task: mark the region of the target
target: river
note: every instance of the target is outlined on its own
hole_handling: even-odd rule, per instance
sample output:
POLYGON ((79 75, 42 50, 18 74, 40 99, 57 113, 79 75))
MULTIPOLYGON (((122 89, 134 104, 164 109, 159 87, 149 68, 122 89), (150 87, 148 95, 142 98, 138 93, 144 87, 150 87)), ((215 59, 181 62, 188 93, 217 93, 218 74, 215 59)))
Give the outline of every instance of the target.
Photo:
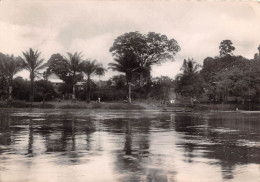
POLYGON ((203 182, 218 182, 222 181, 237 182, 253 182, 260 181, 260 114, 247 114, 232 112, 221 112, 175 113, 152 111, 138 111, 70 110, 10 109, 0 109, 0 182, 69 182, 124 181, 129 182, 146 181, 203 182))

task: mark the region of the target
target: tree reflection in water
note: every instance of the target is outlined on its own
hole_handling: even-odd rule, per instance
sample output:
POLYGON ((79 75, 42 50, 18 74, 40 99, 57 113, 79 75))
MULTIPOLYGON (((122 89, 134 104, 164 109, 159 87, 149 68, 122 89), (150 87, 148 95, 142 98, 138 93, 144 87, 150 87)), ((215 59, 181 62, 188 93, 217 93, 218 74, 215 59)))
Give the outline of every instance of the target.
MULTIPOLYGON (((12 140, 11 139, 10 125, 11 123, 10 117, 6 114, 2 114, 0 118, 0 145, 7 146, 5 145, 10 145, 12 140)), ((0 154, 1 152, 1 147, 0 149, 0 154)))
POLYGON ((161 124, 162 127, 165 127, 164 119, 157 116, 152 118, 148 118, 142 117, 133 119, 119 118, 104 121, 104 123, 110 131, 116 134, 125 135, 123 140, 117 142, 118 149, 112 153, 115 153, 115 170, 120 174, 125 174, 120 177, 120 181, 168 181, 167 172, 153 165, 152 157, 150 150, 150 134, 152 125, 156 125, 161 119, 163 120, 161 124), (123 145, 123 147, 119 146, 123 145))
POLYGON ((125 141, 124 152, 125 150, 125 155, 131 155, 132 153, 132 143, 131 128, 131 121, 127 121, 126 124, 126 128, 125 141))
POLYGON ((259 133, 260 131, 260 125, 259 121, 256 117, 250 118, 246 115, 241 115, 237 116, 237 113, 225 113, 225 115, 218 114, 206 115, 208 114, 195 116, 193 115, 176 115, 175 122, 175 128, 177 132, 184 133, 182 140, 177 145, 180 147, 184 148, 185 162, 191 162, 200 157, 217 160, 219 162, 208 164, 212 165, 220 164, 221 168, 223 179, 234 179, 233 170, 239 165, 244 165, 250 163, 260 164, 260 158, 259 145, 250 145, 249 143, 260 143, 259 133), (248 143, 244 142, 240 142, 248 138, 248 143), (202 153, 197 151, 203 151, 202 153))
POLYGON ((29 121, 29 132, 28 147, 28 154, 27 152, 28 156, 33 156, 33 144, 34 140, 33 125, 32 118, 30 118, 29 121))
MULTIPOLYGON (((201 166, 205 167, 197 170, 209 170, 213 174, 218 173, 223 180, 229 180, 242 181, 238 178, 237 169, 243 169, 245 174, 250 174, 250 164, 260 165, 260 119, 258 114, 247 115, 238 113, 145 113, 140 111, 136 113, 126 112, 114 112, 108 113, 100 111, 99 115, 82 112, 66 111, 58 113, 33 111, 28 112, 16 111, 8 112, 1 110, 0 115, 0 154, 1 164, 6 168, 16 169, 11 166, 12 162, 23 168, 26 172, 34 170, 34 166, 39 166, 38 160, 43 161, 47 160, 51 166, 57 170, 62 166, 65 172, 63 175, 68 172, 66 167, 71 167, 74 176, 78 173, 87 179, 86 173, 79 170, 78 166, 91 167, 95 165, 100 172, 103 167, 115 176, 113 181, 178 181, 178 177, 189 172, 189 167, 201 166)), ((207 181, 203 176, 201 176, 202 181, 207 181)))

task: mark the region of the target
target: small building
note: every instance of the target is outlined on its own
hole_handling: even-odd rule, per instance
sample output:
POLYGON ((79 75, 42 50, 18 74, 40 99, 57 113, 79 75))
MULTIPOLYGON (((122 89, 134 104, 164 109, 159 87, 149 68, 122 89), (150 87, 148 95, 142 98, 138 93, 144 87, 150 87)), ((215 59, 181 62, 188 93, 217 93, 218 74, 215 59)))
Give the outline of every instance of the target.
POLYGON ((170 101, 171 100, 176 100, 176 97, 175 88, 170 88, 168 95, 170 101))
POLYGON ((48 80, 52 83, 52 84, 56 93, 59 93, 58 88, 59 90, 60 84, 61 86, 64 82, 58 78, 52 78, 48 80))

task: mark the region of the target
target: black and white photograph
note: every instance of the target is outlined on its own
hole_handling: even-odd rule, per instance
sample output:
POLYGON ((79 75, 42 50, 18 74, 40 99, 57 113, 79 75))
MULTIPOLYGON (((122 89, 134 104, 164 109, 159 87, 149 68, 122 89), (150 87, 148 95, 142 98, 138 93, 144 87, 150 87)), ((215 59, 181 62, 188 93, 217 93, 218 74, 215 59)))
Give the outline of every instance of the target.
POLYGON ((0 182, 256 182, 260 181, 260 1, 214 0, 97 0, 0 0, 0 182))

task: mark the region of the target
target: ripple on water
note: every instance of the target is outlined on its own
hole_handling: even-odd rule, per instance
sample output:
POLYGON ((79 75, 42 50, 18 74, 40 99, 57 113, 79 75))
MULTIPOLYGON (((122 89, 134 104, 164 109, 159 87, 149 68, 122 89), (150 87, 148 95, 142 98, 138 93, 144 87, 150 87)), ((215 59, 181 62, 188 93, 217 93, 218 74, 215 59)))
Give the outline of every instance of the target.
POLYGON ((258 141, 252 141, 244 139, 239 139, 238 141, 237 139, 237 144, 235 145, 239 146, 254 147, 260 147, 260 142, 258 141))
POLYGON ((14 113, 10 114, 10 116, 14 116, 25 117, 41 117, 45 115, 45 113, 37 113, 27 112, 23 112, 21 113, 14 113))
POLYGON ((230 113, 222 113, 221 120, 216 115, 185 113, 176 114, 139 111, 103 111, 69 110, 58 111, 38 110, 38 111, 10 113, 11 118, 1 118, 0 149, 1 168, 5 168, 5 172, 1 171, 1 180, 6 181, 12 177, 17 181, 29 178, 33 181, 45 181, 38 178, 40 176, 47 176, 50 181, 67 179, 72 182, 73 175, 78 176, 84 181, 99 181, 100 177, 107 174, 111 175, 110 181, 172 181, 182 182, 178 176, 187 176, 186 181, 204 182, 211 181, 215 182, 227 180, 243 182, 245 178, 239 176, 238 170, 243 170, 245 176, 254 176, 252 181, 259 179, 259 171, 255 164, 259 164, 260 136, 258 130, 259 126, 258 122, 248 122, 243 119, 232 121, 230 113), (18 177, 13 176, 14 172, 18 177))
POLYGON ((211 131, 219 133, 238 133, 239 131, 240 130, 236 130, 232 129, 234 130, 227 128, 217 127, 219 128, 211 128, 211 131))

